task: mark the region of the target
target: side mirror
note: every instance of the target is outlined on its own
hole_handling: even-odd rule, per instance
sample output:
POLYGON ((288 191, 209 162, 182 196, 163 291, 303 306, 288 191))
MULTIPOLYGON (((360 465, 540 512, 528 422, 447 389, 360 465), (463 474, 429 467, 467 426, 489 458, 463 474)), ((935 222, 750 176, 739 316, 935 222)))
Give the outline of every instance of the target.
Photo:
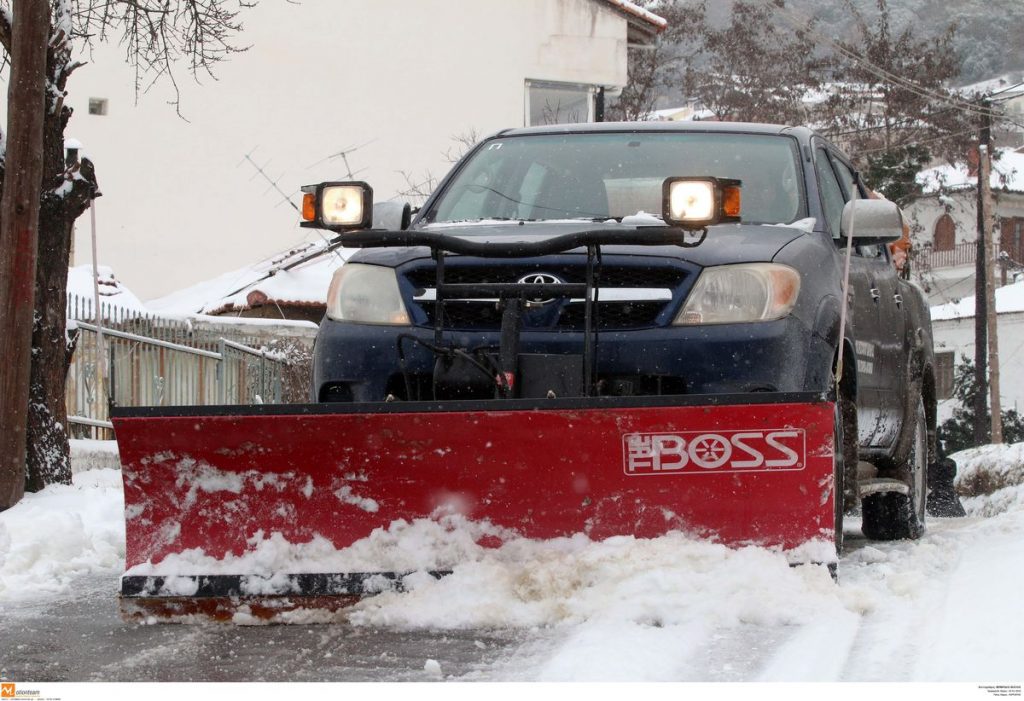
POLYGON ((376 228, 391 231, 404 231, 410 226, 412 214, 411 206, 408 202, 388 201, 373 203, 373 214, 372 219, 376 228))
POLYGON ((853 242, 857 245, 887 244, 898 241, 903 235, 903 219, 899 207, 891 201, 879 199, 858 199, 847 202, 842 211, 840 236, 844 241, 853 226, 853 242))

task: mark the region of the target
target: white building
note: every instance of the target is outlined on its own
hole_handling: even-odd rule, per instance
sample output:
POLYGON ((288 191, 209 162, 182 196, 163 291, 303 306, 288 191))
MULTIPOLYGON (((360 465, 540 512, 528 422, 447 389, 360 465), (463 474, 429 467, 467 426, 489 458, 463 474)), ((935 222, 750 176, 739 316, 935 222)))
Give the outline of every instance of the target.
MULTIPOLYGON (((136 98, 134 77, 120 46, 103 45, 69 81, 67 102, 76 110, 65 134, 82 142, 86 154, 94 160, 103 197, 97 202, 100 260, 146 300, 301 245, 316 235, 297 227, 297 213, 284 200, 297 202, 300 185, 351 176, 371 183, 377 199, 387 199, 444 174, 451 165, 447 155, 463 150, 456 139, 544 121, 585 121, 597 118, 603 96, 626 85, 627 44, 650 42, 665 22, 625 0, 304 0, 300 3, 264 2, 243 13, 245 28, 237 43, 252 47, 217 68, 217 78, 195 85, 182 65, 177 68, 182 119, 167 102, 176 98, 166 80, 136 98), (245 158, 248 153, 286 195, 278 194, 245 158)), ((88 259, 88 217, 80 219, 76 241, 79 262, 88 259)))
MULTIPOLYGON (((952 302, 974 295, 977 230, 977 174, 971 172, 967 164, 941 166, 924 171, 917 178, 924 186, 925 194, 904 208, 904 213, 911 225, 913 246, 911 276, 921 284, 928 293, 930 304, 937 305, 952 302)), ((996 271, 997 285, 1012 281, 1024 260, 1024 151, 1001 150, 993 164, 991 180, 999 242, 999 252, 1004 253, 1003 264, 996 271)))
MULTIPOLYGON (((974 313, 975 297, 966 297, 958 303, 951 303, 931 308, 935 345, 940 422, 950 417, 955 403, 949 399, 952 389, 954 365, 966 357, 973 362, 975 349, 974 334, 974 313)), ((996 300, 1000 377, 1000 399, 1002 408, 1024 411, 1024 281, 1001 287, 996 290, 996 300)))

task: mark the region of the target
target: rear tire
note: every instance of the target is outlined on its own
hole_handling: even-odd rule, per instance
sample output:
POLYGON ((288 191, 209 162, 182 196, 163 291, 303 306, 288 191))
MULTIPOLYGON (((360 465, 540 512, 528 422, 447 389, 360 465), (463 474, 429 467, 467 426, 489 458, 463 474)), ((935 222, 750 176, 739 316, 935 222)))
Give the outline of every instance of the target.
POLYGON ((910 487, 907 495, 894 492, 872 494, 862 498, 862 531, 867 538, 875 540, 919 539, 924 532, 927 491, 928 439, 926 418, 923 402, 919 397, 914 423, 914 432, 910 453, 900 475, 910 487))

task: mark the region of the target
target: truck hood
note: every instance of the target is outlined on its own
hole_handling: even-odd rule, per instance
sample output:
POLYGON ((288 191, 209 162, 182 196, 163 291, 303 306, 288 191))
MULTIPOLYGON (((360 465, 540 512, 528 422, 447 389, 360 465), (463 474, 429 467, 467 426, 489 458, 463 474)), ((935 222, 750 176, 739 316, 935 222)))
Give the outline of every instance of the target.
MULTIPOLYGON (((805 229, 792 226, 734 224, 710 227, 706 238, 702 244, 694 248, 666 245, 652 246, 630 245, 602 246, 602 252, 609 255, 661 256, 684 260, 702 267, 734 263, 771 261, 779 250, 795 239, 809 234, 805 229)), ((486 223, 439 225, 424 227, 432 232, 448 234, 476 242, 534 242, 573 232, 599 230, 613 230, 626 228, 621 223, 567 222, 486 223)), ((395 267, 419 259, 431 257, 429 247, 408 247, 364 249, 352 256, 351 261, 395 267)))

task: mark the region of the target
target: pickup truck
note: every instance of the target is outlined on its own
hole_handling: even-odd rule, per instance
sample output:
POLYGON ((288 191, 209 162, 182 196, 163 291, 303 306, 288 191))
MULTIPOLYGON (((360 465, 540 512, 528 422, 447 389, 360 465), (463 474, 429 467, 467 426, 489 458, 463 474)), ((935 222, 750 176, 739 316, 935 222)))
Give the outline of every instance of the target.
MULTIPOLYGON (((842 515, 860 508, 865 536, 881 540, 919 537, 924 529, 928 466, 935 454, 936 401, 931 324, 921 290, 898 276, 887 245, 902 235, 902 219, 896 204, 872 198, 846 155, 809 128, 739 123, 656 123, 564 125, 504 130, 482 141, 463 157, 411 219, 407 208, 387 227, 407 232, 409 246, 360 249, 335 275, 314 351, 312 393, 314 402, 364 402, 574 396, 587 392, 614 397, 814 392, 834 393, 842 463, 836 528, 841 537, 842 515), (688 245, 631 245, 626 232, 654 233, 667 226, 671 181, 709 177, 717 189, 690 193, 688 204, 699 207, 705 194, 728 214, 695 231, 688 245), (591 245, 549 254, 493 257, 474 245, 562 240, 582 231, 606 241, 597 253, 591 245), (534 287, 512 317, 487 284, 534 287), (440 259, 427 243, 433 235, 466 240, 466 250, 440 259), (480 287, 480 293, 439 300, 443 284, 480 287), (584 282, 593 290, 593 305, 577 291, 584 282)), ((373 195, 369 187, 356 183, 367 211, 373 195)), ((337 200, 338 212, 354 204, 337 200)), ((358 226, 370 227, 369 212, 358 226)))

